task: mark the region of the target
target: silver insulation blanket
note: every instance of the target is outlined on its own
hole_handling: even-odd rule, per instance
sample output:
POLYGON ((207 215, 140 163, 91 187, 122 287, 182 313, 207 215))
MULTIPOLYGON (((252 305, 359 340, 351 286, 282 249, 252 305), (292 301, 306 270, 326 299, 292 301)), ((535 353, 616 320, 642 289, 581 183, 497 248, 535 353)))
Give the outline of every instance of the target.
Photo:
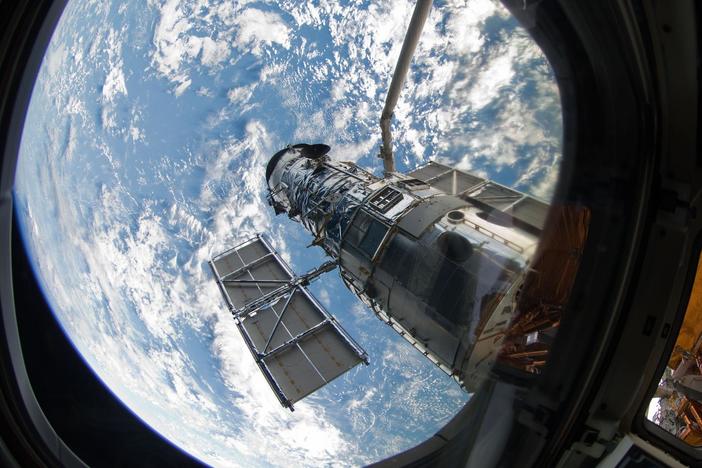
MULTIPOLYGON (((316 159, 310 159, 298 154, 280 161, 284 167, 275 169, 279 174, 279 182, 268 180, 276 184, 271 189, 274 199, 288 214, 293 219, 299 222, 312 233, 330 255, 338 256, 341 237, 362 201, 370 192, 368 186, 379 179, 350 162, 333 161, 326 155, 316 159)), ((288 152, 296 152, 293 147, 288 152)))

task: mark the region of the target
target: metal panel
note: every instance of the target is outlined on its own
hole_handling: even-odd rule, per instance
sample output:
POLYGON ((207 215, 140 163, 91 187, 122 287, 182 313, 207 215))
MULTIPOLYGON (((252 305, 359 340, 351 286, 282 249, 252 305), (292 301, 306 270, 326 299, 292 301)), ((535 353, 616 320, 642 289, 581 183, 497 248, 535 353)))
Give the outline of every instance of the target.
POLYGON ((423 200, 418 206, 409 211, 399 222, 397 226, 415 237, 419 237, 424 230, 433 224, 439 219, 445 215, 448 211, 469 205, 467 201, 451 196, 437 196, 423 200))
POLYGON ((290 347, 282 352, 263 358, 263 362, 267 366, 278 385, 288 401, 293 404, 323 386, 327 383, 309 362, 302 350, 298 347, 290 347))
POLYGON ((483 178, 464 172, 443 164, 432 161, 408 173, 408 175, 416 178, 450 195, 458 195, 484 182, 483 178))
POLYGON ((484 179, 473 175, 456 170, 455 172, 456 194, 460 194, 465 192, 471 189, 479 184, 484 182, 484 179))
POLYGON ((257 364, 283 406, 293 409, 293 404, 303 398, 361 362, 367 362, 367 355, 345 332, 331 316, 302 285, 333 267, 326 264, 300 277, 294 276, 286 264, 262 237, 258 236, 215 258, 210 262, 219 286, 233 313, 239 329, 257 364))
POLYGON ((292 404, 325 385, 363 360, 345 340, 341 339, 332 322, 328 322, 321 326, 317 331, 304 337, 294 346, 290 346, 279 352, 273 353, 263 358, 263 360, 283 392, 292 404))
POLYGON ((271 253, 262 242, 258 237, 255 241, 245 245, 241 248, 236 250, 243 262, 248 264, 266 255, 267 254, 271 253))
POLYGON ((235 309, 240 309, 265 295, 274 291, 293 278, 279 257, 266 245, 262 239, 257 237, 213 259, 214 266, 222 282, 228 303, 235 309))
POLYGON ((340 340, 332 325, 332 324, 324 326, 320 331, 312 335, 307 339, 301 342, 300 346, 303 350, 310 358, 325 380, 330 381, 345 372, 347 369, 360 362, 359 358, 348 345, 345 341, 340 340))
POLYGON ((512 216, 516 219, 540 230, 543 229, 549 209, 548 204, 535 198, 471 174, 470 174, 433 161, 408 173, 410 175, 450 195, 459 196, 465 195, 490 207, 512 216))
POLYGON ((386 186, 380 190, 370 198, 368 204, 382 214, 386 213, 403 199, 403 194, 390 186, 386 186))
POLYGON ((243 323, 250 335, 257 349, 261 352, 272 350, 320 323, 326 319, 324 313, 299 290, 294 289, 292 295, 280 300, 272 306, 260 310, 244 319, 243 323), (276 322, 284 310, 285 312, 280 323, 273 333, 276 322), (264 349, 268 339, 273 334, 268 349, 264 349))
POLYGON ((250 336, 256 350, 264 350, 270 337, 271 339, 269 346, 271 349, 279 346, 292 338, 285 328, 279 326, 271 338, 271 334, 280 315, 275 313, 273 308, 271 307, 251 314, 242 321, 242 325, 250 336))
POLYGON ((223 276, 230 274, 238 270, 244 266, 244 264, 233 248, 232 250, 224 254, 219 258, 214 259, 213 261, 218 271, 223 276))
POLYGON ((545 203, 530 197, 526 197, 518 202, 512 207, 511 214, 516 218, 532 226, 543 229, 549 209, 549 205, 545 203))
POLYGON ((499 210, 503 211, 524 197, 524 195, 518 192, 494 183, 489 182, 476 190, 469 193, 469 196, 499 210))
POLYGON ((429 180, 434 178, 451 170, 451 168, 442 164, 431 161, 427 164, 409 172, 408 175, 428 183, 429 180))
POLYGON ((441 190, 450 195, 458 195, 470 189, 483 182, 484 179, 452 169, 451 171, 438 177, 430 182, 430 185, 441 190))
POLYGON ((289 404, 295 403, 361 362, 365 361, 365 355, 338 327, 331 317, 299 286, 287 297, 270 306, 242 318, 241 323, 251 340, 253 353, 258 356, 289 404))

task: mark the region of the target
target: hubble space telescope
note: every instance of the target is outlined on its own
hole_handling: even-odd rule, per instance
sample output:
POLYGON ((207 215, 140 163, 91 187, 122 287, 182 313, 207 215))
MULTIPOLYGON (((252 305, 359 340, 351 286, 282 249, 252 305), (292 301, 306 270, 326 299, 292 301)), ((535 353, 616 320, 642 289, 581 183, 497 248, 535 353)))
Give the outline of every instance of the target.
MULTIPOLYGON (((390 173, 381 179, 353 163, 331 159, 329 145, 296 144, 277 152, 267 165, 268 202, 275 211, 301 223, 331 260, 303 275, 295 275, 262 234, 212 259, 211 264, 223 295, 256 362, 283 405, 292 409, 292 404, 361 362, 369 363, 367 355, 308 291, 305 286, 325 272, 337 269, 344 283, 373 313, 470 392, 476 390, 498 361, 514 370, 536 373, 548 354, 548 344, 557 326, 559 309, 566 297, 545 299, 543 289, 557 291, 552 282, 562 282, 568 275, 550 279, 545 272, 535 270, 533 262, 549 208, 545 202, 469 173, 433 161, 406 174, 390 173)), ((566 245, 581 241, 584 213, 560 210, 560 227, 571 226, 558 244, 571 256, 566 245)), ((560 258, 558 271, 562 274, 569 260, 560 258)), ((537 257, 548 261, 548 252, 537 257)), ((564 283, 562 295, 570 288, 564 283)))
POLYGON ((313 237, 312 244, 322 248, 331 260, 305 274, 296 275, 261 234, 213 258, 210 263, 224 298, 256 362, 282 404, 292 410, 293 404, 361 362, 369 363, 367 355, 305 287, 325 272, 337 270, 346 285, 369 309, 466 390, 473 392, 496 367, 508 373, 536 373, 543 367, 572 279, 567 266, 578 261, 577 247, 584 239, 587 212, 554 209, 557 243, 563 250, 536 253, 549 210, 548 203, 483 178, 434 161, 405 174, 394 171, 390 120, 424 16, 420 3, 413 16, 381 119, 385 176, 380 178, 355 164, 330 157, 330 147, 323 144, 292 144, 273 155, 266 168, 268 202, 276 214, 285 214, 305 227, 313 237), (556 279, 535 265, 534 261, 558 263, 556 279))
POLYGON ((332 260, 297 278, 261 235, 216 258, 211 262, 241 331, 270 383, 287 406, 368 357, 305 290, 304 285, 324 272, 337 268, 344 283, 365 305, 440 368, 470 389, 492 367, 509 321, 548 208, 545 203, 470 174, 433 162, 408 174, 394 173, 384 178, 377 177, 353 163, 331 160, 328 146, 298 144, 277 152, 269 162, 266 172, 270 203, 276 213, 285 213, 303 225, 332 260))

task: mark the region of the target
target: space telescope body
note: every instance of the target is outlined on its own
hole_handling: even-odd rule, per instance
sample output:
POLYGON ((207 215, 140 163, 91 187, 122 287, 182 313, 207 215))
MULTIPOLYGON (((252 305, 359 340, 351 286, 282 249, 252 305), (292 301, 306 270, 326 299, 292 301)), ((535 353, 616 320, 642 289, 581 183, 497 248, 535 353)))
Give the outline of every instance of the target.
POLYGON ((469 390, 477 387, 493 365, 514 312, 518 295, 545 221, 548 204, 477 176, 432 162, 407 174, 393 173, 381 179, 351 162, 333 160, 328 154, 329 146, 300 144, 283 149, 272 157, 266 170, 270 204, 278 214, 283 213, 302 224, 314 237, 313 244, 321 246, 337 264, 344 283, 383 321, 389 325, 434 363, 469 390))

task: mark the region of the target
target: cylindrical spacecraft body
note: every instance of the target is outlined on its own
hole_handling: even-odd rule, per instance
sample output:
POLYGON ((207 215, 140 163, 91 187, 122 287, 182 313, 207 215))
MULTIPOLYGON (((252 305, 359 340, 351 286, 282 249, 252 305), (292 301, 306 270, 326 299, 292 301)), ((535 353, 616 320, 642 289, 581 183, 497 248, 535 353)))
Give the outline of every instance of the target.
POLYGON ((286 212, 290 217, 302 223, 315 237, 314 242, 339 262, 340 273, 346 285, 381 318, 437 365, 466 386, 480 367, 483 371, 494 359, 492 345, 477 354, 482 338, 506 326, 520 282, 538 240, 537 235, 496 218, 484 204, 469 197, 452 195, 438 187, 404 174, 397 174, 381 179, 350 162, 333 161, 327 154, 329 147, 322 145, 295 145, 276 153, 269 163, 266 173, 269 189, 269 202, 278 213, 286 212))

